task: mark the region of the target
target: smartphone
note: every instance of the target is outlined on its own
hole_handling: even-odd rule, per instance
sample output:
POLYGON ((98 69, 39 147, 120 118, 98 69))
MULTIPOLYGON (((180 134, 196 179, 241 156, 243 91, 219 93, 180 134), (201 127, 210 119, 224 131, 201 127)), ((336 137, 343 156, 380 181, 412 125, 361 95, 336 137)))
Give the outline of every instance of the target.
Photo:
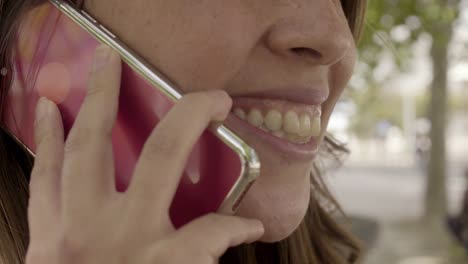
MULTIPOLYGON (((36 147, 33 140, 34 128, 34 113, 37 101, 44 95, 58 104, 67 136, 77 115, 86 93, 88 76, 90 71, 95 48, 101 43, 107 44, 121 55, 123 62, 122 77, 117 121, 112 135, 113 152, 115 164, 116 190, 124 193, 130 182, 132 173, 145 142, 153 129, 176 102, 183 96, 180 90, 167 78, 126 45, 114 34, 89 14, 65 0, 50 0, 32 11, 22 25, 16 49, 13 85, 7 96, 7 108, 3 118, 6 123, 6 130, 33 155, 36 147)), ((198 217, 211 212, 234 214, 244 196, 259 174, 260 170, 260 163, 255 151, 230 129, 222 124, 212 124, 204 133, 192 150, 170 209, 170 215, 173 225, 177 228, 198 217)), ((154 168, 156 178, 158 168, 154 168)))

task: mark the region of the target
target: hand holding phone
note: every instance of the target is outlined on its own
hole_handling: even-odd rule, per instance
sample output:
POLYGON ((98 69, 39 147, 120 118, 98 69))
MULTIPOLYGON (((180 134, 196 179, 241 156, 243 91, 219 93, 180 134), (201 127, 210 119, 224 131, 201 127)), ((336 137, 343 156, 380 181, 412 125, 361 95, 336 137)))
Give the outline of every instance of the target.
POLYGON ((29 208, 30 242, 26 259, 26 264, 111 263, 138 263, 142 264, 159 263, 215 263, 228 247, 259 239, 264 232, 260 221, 216 214, 208 214, 189 223, 178 230, 173 229, 169 215, 169 208, 187 159, 194 144, 211 121, 222 121, 229 112, 230 98, 223 92, 205 92, 187 95, 175 105, 150 135, 138 160, 131 184, 126 193, 118 193, 114 187, 114 183, 111 133, 117 117, 121 67, 119 55, 102 45, 98 51, 90 78, 87 95, 65 142, 64 137, 65 133, 59 110, 55 104, 42 98, 39 103, 35 125, 36 159, 31 177, 31 194, 29 208))
MULTIPOLYGON (((16 59, 15 76, 12 88, 9 93, 7 109, 4 119, 11 134, 35 156, 36 148, 33 138, 34 108, 40 97, 47 97, 54 100, 61 114, 65 138, 67 138, 82 106, 86 95, 88 74, 91 68, 94 49, 103 42, 119 53, 123 61, 121 70, 119 103, 116 115, 116 121, 112 131, 112 148, 116 189, 121 192, 125 192, 131 183, 133 174, 145 143, 150 136, 154 128, 160 125, 171 108, 181 100, 185 100, 180 90, 159 71, 141 58, 138 54, 123 43, 111 32, 86 12, 78 9, 67 1, 51 0, 31 12, 32 19, 22 27, 16 59)), ((209 213, 217 212, 225 214, 234 214, 246 192, 259 174, 260 164, 254 150, 228 128, 216 121, 198 137, 193 146, 182 170, 179 183, 170 207, 170 217, 174 226, 179 227, 196 218, 209 213)), ((163 139, 158 146, 171 150, 163 139)), ((184 134, 187 138, 179 138, 179 142, 185 142, 196 134, 189 136, 184 134)), ((184 108, 186 112, 184 116, 190 116, 192 109, 184 108)), ((165 168, 155 166, 152 171, 157 172, 165 168)), ((193 131, 192 127, 186 127, 186 131, 193 131)), ((102 104, 103 109, 109 106, 102 104)))

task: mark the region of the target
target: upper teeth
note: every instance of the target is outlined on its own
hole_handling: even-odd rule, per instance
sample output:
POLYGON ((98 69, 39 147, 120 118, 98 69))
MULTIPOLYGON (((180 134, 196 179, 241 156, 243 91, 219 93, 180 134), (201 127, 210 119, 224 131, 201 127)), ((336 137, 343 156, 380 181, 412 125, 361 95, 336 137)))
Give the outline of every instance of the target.
POLYGON ((277 131, 281 129, 282 127, 282 115, 279 111, 273 110, 272 110, 268 112, 264 120, 264 122, 267 128, 272 131, 277 131))
POLYGON ((273 109, 269 110, 264 116, 259 109, 253 108, 246 113, 246 111, 238 107, 233 110, 235 115, 244 120, 246 120, 252 125, 260 128, 266 131, 272 132, 273 135, 284 138, 285 137, 290 140, 296 142, 307 142, 312 137, 316 137, 320 135, 321 127, 321 123, 320 114, 311 115, 310 113, 303 113, 299 114, 294 111, 288 111, 284 114, 277 110, 273 109))

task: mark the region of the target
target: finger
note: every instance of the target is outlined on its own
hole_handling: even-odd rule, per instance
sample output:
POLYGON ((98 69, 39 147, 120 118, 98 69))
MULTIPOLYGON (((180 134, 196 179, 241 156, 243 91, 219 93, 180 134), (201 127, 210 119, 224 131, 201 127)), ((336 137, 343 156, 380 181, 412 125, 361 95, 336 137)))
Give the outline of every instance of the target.
POLYGON ((95 200, 97 196, 105 195, 115 190, 112 145, 112 132, 117 114, 121 74, 121 61, 118 54, 105 45, 101 45, 96 49, 94 61, 88 84, 88 91, 65 145, 65 156, 63 174, 63 183, 64 199, 68 201, 75 198, 95 200))
POLYGON ((150 204, 154 207, 155 201, 164 209, 169 208, 169 204, 175 192, 189 155, 194 145, 211 121, 221 121, 226 118, 232 105, 232 101, 225 92, 217 91, 203 92, 186 95, 180 102, 175 105, 153 131, 146 142, 136 166, 133 179, 128 190, 129 195, 133 195, 140 200, 133 203, 145 208, 150 204))
POLYGON ((202 251, 204 251, 215 259, 217 259, 223 255, 228 248, 237 246, 243 243, 251 243, 261 238, 264 233, 264 228, 261 222, 257 220, 252 220, 234 216, 227 216, 216 214, 209 214, 198 219, 184 226, 174 234, 174 241, 180 244, 184 244, 189 247, 198 248, 202 251))
POLYGON ((38 103, 36 111, 36 117, 34 131, 36 147, 36 156, 30 179, 30 199, 28 211, 30 224, 31 233, 35 235, 35 232, 48 232, 47 227, 52 226, 59 214, 60 206, 60 178, 63 159, 64 132, 60 113, 55 104, 45 98, 41 98, 38 103))

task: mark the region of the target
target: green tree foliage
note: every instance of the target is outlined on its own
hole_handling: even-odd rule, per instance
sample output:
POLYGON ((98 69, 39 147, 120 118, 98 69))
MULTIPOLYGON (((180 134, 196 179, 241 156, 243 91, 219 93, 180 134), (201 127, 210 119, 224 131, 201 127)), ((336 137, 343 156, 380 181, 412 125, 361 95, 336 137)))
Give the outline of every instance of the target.
MULTIPOLYGON (((372 111, 376 113, 379 106, 375 99, 383 94, 380 84, 376 79, 372 70, 378 66, 384 52, 391 49, 394 61, 400 71, 406 70, 412 57, 413 44, 423 35, 430 36, 432 40, 430 56, 433 63, 433 78, 430 90, 430 99, 427 106, 427 113, 432 125, 430 136, 432 143, 427 179, 425 202, 426 208, 425 219, 431 222, 439 222, 446 212, 446 192, 445 188, 446 182, 445 178, 446 168, 445 132, 447 107, 447 73, 449 68, 448 49, 453 33, 453 29, 459 14, 459 8, 461 0, 370 0, 367 18, 367 28, 359 48, 361 63, 365 63, 369 67, 364 67, 367 71, 359 72, 369 85, 364 89, 352 89, 351 95, 357 103, 357 114, 372 111)), ((357 115, 357 123, 361 122, 359 116, 357 115)), ((363 123, 369 123, 369 119, 363 123)))
POLYGON ((460 0, 370 0, 368 5, 367 22, 367 29, 360 44, 360 55, 362 60, 372 66, 376 66, 383 50, 391 49, 394 53, 397 64, 403 66, 411 57, 411 45, 423 34, 429 34, 437 42, 445 42, 450 40, 451 37, 443 33, 450 33, 445 30, 446 25, 452 25, 459 15, 459 4, 460 0), (404 30, 408 32, 408 37, 401 39, 391 39, 390 35, 397 30, 404 30))

